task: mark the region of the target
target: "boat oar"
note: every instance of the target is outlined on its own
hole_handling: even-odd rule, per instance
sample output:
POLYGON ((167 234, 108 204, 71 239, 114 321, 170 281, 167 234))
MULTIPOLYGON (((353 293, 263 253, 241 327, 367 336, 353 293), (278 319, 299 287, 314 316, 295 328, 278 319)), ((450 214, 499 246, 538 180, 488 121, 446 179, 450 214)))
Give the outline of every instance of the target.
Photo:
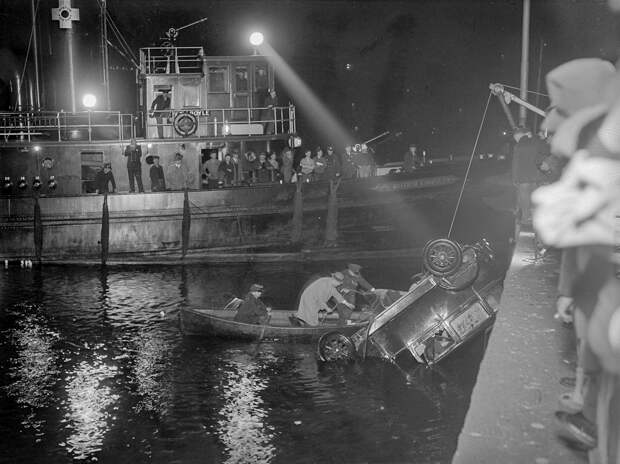
POLYGON ((267 317, 262 325, 261 331, 257 342, 253 350, 252 354, 254 357, 257 353, 259 347, 264 337, 266 329, 269 324, 269 322, 271 318, 271 314, 268 314, 267 317))

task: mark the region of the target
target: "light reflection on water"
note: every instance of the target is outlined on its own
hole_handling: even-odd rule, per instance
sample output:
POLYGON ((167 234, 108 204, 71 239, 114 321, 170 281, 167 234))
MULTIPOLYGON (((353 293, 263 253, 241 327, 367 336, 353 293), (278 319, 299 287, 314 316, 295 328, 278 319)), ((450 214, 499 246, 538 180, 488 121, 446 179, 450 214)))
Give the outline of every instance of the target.
MULTIPOLYGON (((266 299, 275 307, 291 307, 300 286, 312 274, 345 265, 328 266, 260 265, 217 267, 201 266, 146 268, 55 268, 9 271, 0 274, 0 435, 0 461, 61 463, 76 460, 107 462, 218 463, 395 462, 446 462, 450 458, 466 408, 480 353, 474 348, 445 363, 446 374, 418 371, 408 375, 380 362, 342 366, 318 366, 314 346, 268 344, 252 345, 183 338, 178 329, 177 319, 179 306, 219 306, 233 295, 240 296, 255 280, 267 286, 266 299)), ((378 287, 406 288, 413 264, 406 262, 366 263, 365 276, 378 287)))
POLYGON ((274 430, 266 422, 268 414, 260 394, 266 389, 270 379, 261 377, 261 367, 251 354, 240 354, 225 364, 221 387, 223 406, 219 413, 220 418, 217 422, 216 432, 223 444, 228 456, 224 463, 231 464, 256 463, 270 463, 275 455, 275 447, 272 442, 275 437, 274 430))
POLYGON ((84 361, 80 362, 76 368, 73 376, 69 378, 65 387, 66 397, 61 403, 66 411, 62 422, 66 421, 69 433, 65 442, 61 442, 59 446, 66 447, 68 453, 75 459, 81 460, 94 456, 102 447, 105 436, 112 426, 112 422, 116 419, 114 415, 113 406, 119 398, 105 382, 117 375, 117 367, 107 363, 105 359, 99 358, 90 362, 84 361))

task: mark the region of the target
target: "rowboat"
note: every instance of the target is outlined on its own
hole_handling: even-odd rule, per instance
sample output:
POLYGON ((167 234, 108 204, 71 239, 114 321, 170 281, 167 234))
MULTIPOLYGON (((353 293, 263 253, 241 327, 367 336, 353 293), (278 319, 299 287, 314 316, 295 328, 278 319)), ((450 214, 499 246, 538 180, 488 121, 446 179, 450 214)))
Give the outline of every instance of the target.
POLYGON ((295 327, 291 325, 288 317, 293 313, 289 311, 273 311, 269 323, 265 325, 260 325, 237 322, 233 320, 237 311, 229 310, 222 310, 187 308, 182 308, 180 312, 180 326, 184 335, 196 335, 214 337, 223 339, 249 341, 268 340, 287 343, 316 343, 324 334, 337 330, 341 333, 350 336, 367 325, 366 321, 358 321, 348 325, 338 325, 338 318, 334 315, 328 315, 317 327, 295 327))

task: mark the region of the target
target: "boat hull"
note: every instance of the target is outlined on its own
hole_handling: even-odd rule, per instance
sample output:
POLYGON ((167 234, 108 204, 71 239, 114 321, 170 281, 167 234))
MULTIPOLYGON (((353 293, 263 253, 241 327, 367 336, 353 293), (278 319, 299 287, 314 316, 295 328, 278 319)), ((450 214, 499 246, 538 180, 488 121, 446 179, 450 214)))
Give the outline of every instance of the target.
MULTIPOLYGON (((317 327, 295 327, 283 325, 285 318, 281 318, 280 325, 259 325, 236 322, 232 319, 235 311, 228 311, 230 316, 224 317, 226 312, 220 312, 196 309, 189 309, 185 308, 180 310, 180 326, 184 335, 204 336, 228 340, 234 340, 250 342, 254 341, 265 340, 287 343, 316 343, 322 335, 336 329, 346 335, 352 335, 367 323, 357 323, 345 326, 338 326, 336 320, 330 320, 317 327)), ((284 315, 288 318, 289 311, 284 315)))
MULTIPOLYGON (((259 260, 262 253, 275 253, 266 260, 304 259, 303 249, 321 249, 324 243, 328 192, 328 183, 311 183, 303 185, 303 231, 300 243, 290 244, 291 236, 295 185, 271 185, 215 190, 194 190, 187 193, 191 222, 185 250, 183 248, 184 192, 166 192, 135 194, 115 194, 108 197, 109 225, 108 262, 177 262, 181 260, 230 260, 248 261, 259 260)), ((360 180, 343 180, 338 191, 338 246, 346 250, 411 250, 421 247, 428 239, 446 234, 450 220, 448 212, 453 209, 459 192, 460 180, 450 169, 430 169, 413 175, 393 175, 360 180)), ((103 196, 91 194, 75 196, 41 196, 38 200, 41 212, 40 233, 42 237, 41 258, 42 262, 98 262, 101 252, 103 196)), ((34 197, 0 197, 0 260, 19 260, 35 257, 34 197)), ((481 204, 481 197, 495 194, 484 187, 469 188, 463 200, 464 204, 481 204)))

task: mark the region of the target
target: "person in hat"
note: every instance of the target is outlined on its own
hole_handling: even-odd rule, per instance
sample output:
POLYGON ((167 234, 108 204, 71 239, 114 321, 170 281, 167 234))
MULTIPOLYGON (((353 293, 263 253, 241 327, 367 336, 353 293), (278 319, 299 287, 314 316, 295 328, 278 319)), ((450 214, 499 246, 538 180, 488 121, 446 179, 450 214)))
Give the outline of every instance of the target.
POLYGON ((314 180, 319 181, 325 180, 326 177, 327 163, 322 147, 318 146, 315 151, 315 156, 314 160, 315 164, 313 172, 314 180))
POLYGON ((327 146, 326 151, 325 159, 326 165, 325 175, 326 179, 334 179, 340 176, 340 161, 337 155, 335 154, 333 146, 327 146))
POLYGON ((354 305, 356 304, 356 297, 360 289, 367 292, 374 292, 375 288, 362 276, 360 272, 362 268, 359 264, 349 263, 346 269, 342 270, 343 280, 340 290, 348 302, 354 305))
POLYGON ((156 119, 158 138, 164 138, 164 128, 163 124, 165 118, 166 124, 170 124, 170 109, 171 103, 170 96, 168 91, 161 91, 153 101, 151 106, 151 110, 149 116, 156 119))
POLYGON ((132 137, 129 145, 127 145, 124 151, 124 155, 127 159, 127 167, 130 191, 131 193, 135 193, 135 183, 137 183, 139 193, 144 193, 142 178, 141 159, 142 153, 141 146, 137 144, 136 139, 132 137))
POLYGON ((256 283, 251 285, 248 293, 239 308, 234 318, 235 322, 241 322, 251 324, 264 324, 268 322, 271 314, 271 308, 266 306, 260 298, 264 292, 264 286, 256 283))
POLYGON ((267 97, 265 98, 264 107, 265 107, 261 112, 261 120, 264 126, 264 134, 274 134, 274 108, 278 106, 278 101, 277 94, 275 89, 269 89, 267 97))
MULTIPOLYGON (((339 272, 335 272, 330 276, 317 278, 304 289, 300 297, 298 308, 293 317, 295 321, 305 325, 315 326, 319 325, 319 312, 323 310, 331 313, 337 309, 337 304, 340 304, 352 310, 354 307, 351 303, 347 302, 337 288, 342 285, 344 278, 343 274, 339 272), (331 299, 335 300, 336 304, 330 302, 331 299)), ((341 314, 341 323, 345 322, 341 314)))
POLYGON ((165 178, 163 168, 160 164, 160 157, 157 155, 151 155, 152 165, 149 172, 151 181, 151 191, 155 192, 164 191, 166 190, 165 178))
POLYGON ((189 169, 183 161, 183 154, 176 152, 172 163, 167 168, 166 173, 166 177, 168 184, 168 188, 171 190, 182 190, 191 186, 192 180, 189 169))
POLYGON ((114 193, 116 189, 116 185, 114 177, 111 168, 111 163, 107 162, 103 164, 102 169, 97 173, 95 181, 96 189, 96 193, 102 194, 107 193, 114 193), (110 183, 112 187, 110 191, 109 187, 110 183))
POLYGON ((403 170, 409 173, 422 166, 422 156, 418 153, 417 149, 417 145, 415 143, 411 143, 408 148, 408 150, 405 154, 403 158, 403 170))
POLYGON ((515 132, 513 136, 516 143, 513 149, 512 164, 512 172, 513 182, 517 189, 517 207, 520 214, 520 223, 524 225, 531 224, 532 219, 531 196, 532 193, 544 179, 544 175, 540 168, 541 164, 550 154, 548 144, 537 136, 533 136, 531 131, 523 127, 519 127, 515 132))

